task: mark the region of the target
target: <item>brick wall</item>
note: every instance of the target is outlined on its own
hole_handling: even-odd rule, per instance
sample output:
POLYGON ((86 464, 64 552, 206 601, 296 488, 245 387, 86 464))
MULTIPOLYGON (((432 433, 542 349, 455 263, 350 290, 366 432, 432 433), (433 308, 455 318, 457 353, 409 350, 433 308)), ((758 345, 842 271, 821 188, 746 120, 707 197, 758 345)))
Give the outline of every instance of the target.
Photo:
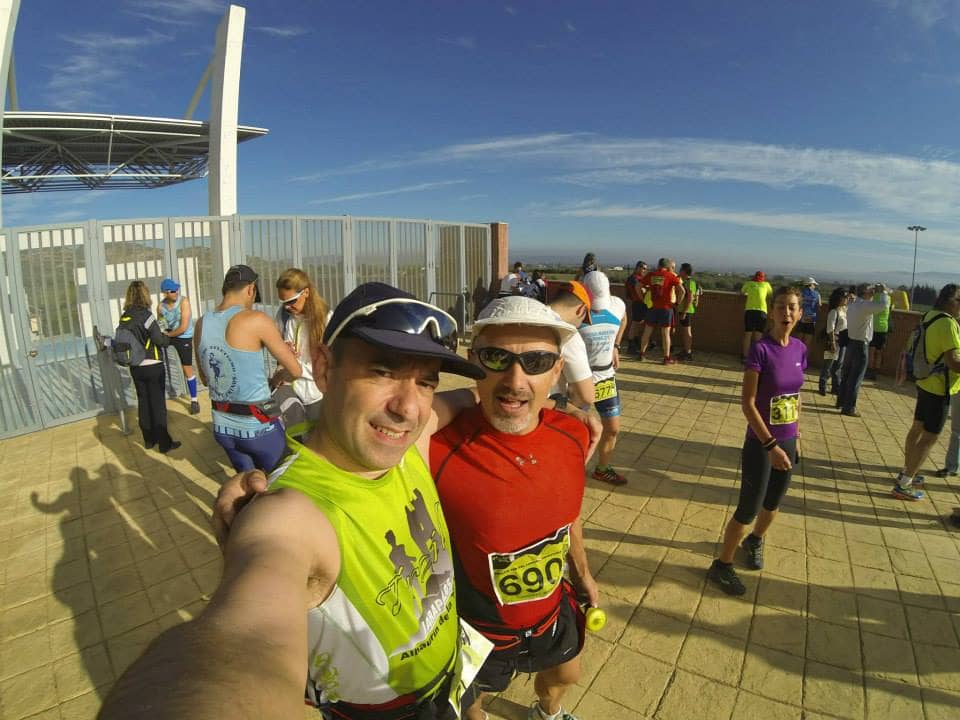
MULTIPOLYGON (((743 319, 744 297, 738 293, 719 291, 704 291, 697 312, 693 330, 694 340, 694 351, 700 350, 724 353, 739 356, 743 335, 743 319)), ((900 353, 907 341, 909 335, 921 317, 921 313, 895 310, 891 314, 891 331, 884 349, 881 374, 894 375, 900 353)), ((809 355, 810 365, 820 366, 824 347, 818 336, 825 324, 828 307, 823 303, 818 319, 816 342, 809 355)), ((611 283, 611 293, 624 298, 624 286, 620 283, 611 283)))

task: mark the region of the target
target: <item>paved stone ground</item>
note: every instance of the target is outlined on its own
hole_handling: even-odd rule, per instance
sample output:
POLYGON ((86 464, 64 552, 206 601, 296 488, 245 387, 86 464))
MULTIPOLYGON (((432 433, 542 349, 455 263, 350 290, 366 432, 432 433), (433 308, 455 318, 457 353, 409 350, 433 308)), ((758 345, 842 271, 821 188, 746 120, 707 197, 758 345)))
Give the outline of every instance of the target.
MULTIPOLYGON (((960 533, 947 530, 940 518, 960 502, 960 482, 929 479, 930 500, 909 505, 888 496, 893 471, 902 461, 900 446, 912 416, 913 398, 884 382, 866 385, 860 400, 864 419, 841 418, 808 382, 802 419, 804 458, 781 514, 769 535, 766 571, 741 573, 749 590, 743 599, 728 598, 705 583, 705 573, 737 493, 739 449, 745 426, 739 407, 739 371, 732 357, 703 355, 694 365, 667 367, 626 361, 619 376, 625 400, 623 429, 615 461, 631 482, 615 491, 590 481, 584 511, 591 566, 601 585, 609 624, 586 643, 583 679, 566 700, 582 720, 775 718, 880 718, 941 720, 960 717, 960 533)), ((0 718, 92 719, 112 682, 160 630, 196 615, 218 582, 221 565, 208 525, 209 507, 227 466, 207 427, 208 413, 192 419, 182 403, 171 403, 171 426, 185 447, 168 458, 143 448, 136 436, 123 437, 110 416, 0 442, 0 504, 4 509, 0 535, 0 718)), ((533 695, 530 680, 523 679, 490 705, 491 716, 522 720, 533 695)), ((930 473, 945 455, 941 442, 927 467, 930 473)))

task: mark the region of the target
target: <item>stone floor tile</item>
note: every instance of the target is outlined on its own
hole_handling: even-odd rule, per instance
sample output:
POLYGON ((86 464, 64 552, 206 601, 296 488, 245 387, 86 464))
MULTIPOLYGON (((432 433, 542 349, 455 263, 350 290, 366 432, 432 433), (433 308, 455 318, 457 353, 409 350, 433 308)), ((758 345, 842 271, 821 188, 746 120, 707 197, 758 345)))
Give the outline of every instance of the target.
POLYGON ((861 595, 873 596, 879 599, 899 602, 899 590, 892 572, 853 565, 854 585, 857 593, 861 595))
POLYGON ((620 645, 669 663, 675 663, 690 627, 689 623, 645 609, 641 606, 627 624, 619 641, 620 645))
POLYGON ((797 655, 803 655, 806 641, 806 619, 800 616, 787 613, 757 605, 750 635, 750 643, 759 645, 797 655))
POLYGON ((926 720, 954 720, 960 716, 960 694, 951 693, 933 689, 923 688, 921 692, 926 720))
POLYGON ((599 526, 615 530, 621 533, 627 532, 638 517, 638 512, 634 510, 611 504, 607 502, 603 502, 591 515, 590 522, 599 526))
POLYGON ((947 559, 940 557, 929 557, 928 553, 928 558, 936 578, 942 582, 955 582, 960 576, 960 559, 947 559))
POLYGON ((706 582, 706 568, 712 560, 705 560, 704 556, 685 550, 669 548, 657 572, 657 578, 669 578, 698 589, 706 582))
POLYGON ((86 694, 76 697, 61 704, 60 708, 62 719, 67 720, 95 720, 96 716, 99 711, 101 704, 101 700, 97 692, 88 692, 86 694))
POLYGON ((738 693, 732 717, 739 718, 752 718, 767 720, 801 720, 801 708, 773 701, 758 695, 742 691, 738 693))
POLYGON ((860 623, 862 630, 891 637, 904 638, 909 637, 904 609, 901 603, 882 600, 870 596, 856 595, 859 612, 860 623))
POLYGON ((819 662, 853 670, 861 670, 861 659, 860 634, 857 628, 829 624, 820 620, 811 618, 807 624, 807 634, 806 657, 819 662))
POLYGON ((713 630, 722 634, 745 640, 749 634, 754 608, 748 586, 748 595, 744 597, 733 597, 725 594, 719 589, 709 583, 705 589, 699 606, 694 617, 694 624, 713 630))
POLYGON ((678 669, 672 682, 667 689, 666 694, 655 715, 658 720, 690 720, 694 718, 710 718, 714 720, 726 720, 731 717, 736 700, 737 691, 733 688, 678 669))
POLYGON ((662 663, 623 647, 618 646, 614 650, 610 658, 591 685, 590 690, 609 700, 631 708, 643 715, 652 715, 660 703, 662 696, 673 673, 673 666, 662 663), (642 678, 643 682, 637 682, 638 678, 642 678))
POLYGON ((616 549, 617 560, 631 566, 650 573, 655 573, 658 569, 667 552, 668 548, 663 545, 652 544, 654 539, 650 538, 650 542, 638 542, 635 535, 627 535, 616 549))
POLYGON ((851 564, 868 568, 872 568, 889 572, 891 568, 891 562, 886 547, 882 545, 878 545, 848 540, 847 546, 850 557, 851 564))
POLYGON ((745 645, 742 641, 694 626, 688 634, 679 658, 677 662, 678 666, 693 673, 714 679, 729 685, 736 686, 739 682, 745 654, 745 645))
POLYGON ((640 570, 612 558, 607 561, 599 572, 594 575, 603 597, 610 596, 616 597, 635 605, 639 604, 642 597, 652 579, 652 574, 640 570))
POLYGON ((607 619, 605 626, 593 635, 608 642, 615 643, 620 640, 630 620, 637 608, 636 603, 618 598, 614 596, 604 595, 601 591, 601 605, 606 613, 607 619))
POLYGON ((861 720, 864 715, 864 692, 862 674, 809 661, 804 675, 803 708, 854 720, 861 720))
POLYGON ((188 569, 178 549, 171 549, 153 556, 137 563, 137 569, 145 588, 185 573, 188 569))
POLYGON ((119 635, 153 620, 154 614, 146 593, 141 591, 132 595, 126 596, 114 601, 105 603, 99 607, 99 613, 101 618, 104 637, 109 638, 119 635))
POLYGON ((57 703, 57 696, 53 673, 50 666, 43 666, 0 681, 0 716, 7 720, 18 720, 43 711, 57 703))
POLYGON ((920 688, 873 677, 867 677, 865 681, 866 686, 867 716, 870 720, 924 720, 924 711, 920 688))
POLYGON ((904 605, 914 605, 927 608, 941 610, 947 606, 939 586, 935 579, 923 577, 919 577, 895 573, 895 578, 899 587, 901 600, 904 605))
POLYGON ((692 619, 700 599, 700 590, 670 578, 662 577, 658 573, 648 588, 641 603, 641 607, 688 622, 692 619))
POLYGON ((921 578, 934 578, 933 571, 925 555, 922 551, 915 551, 897 548, 887 548, 893 570, 897 576, 905 575, 921 578))
POLYGON ((62 702, 83 694, 91 690, 113 682, 114 677, 105 646, 100 644, 82 650, 78 653, 56 660, 53 664, 53 669, 58 698, 62 702))
POLYGON ((578 684, 586 687, 590 685, 612 653, 615 647, 614 643, 608 642, 593 635, 588 635, 580 655, 582 671, 578 684))
POLYGON ((811 584, 808 588, 808 616, 834 624, 858 627, 858 613, 856 595, 852 593, 836 590, 811 584))
POLYGON ((44 627, 30 633, 6 640, 0 646, 0 678, 7 678, 50 663, 53 659, 48 628, 44 627))
POLYGON ((47 600, 44 596, 18 606, 13 607, 0 612, 0 643, 8 639, 29 633, 41 628, 47 624, 47 600))
POLYGON ((147 588, 147 594, 154 611, 157 617, 189 604, 198 599, 201 594, 200 589, 189 573, 185 573, 147 588))
POLYGON ((820 532, 812 533, 808 531, 806 535, 806 546, 808 556, 812 556, 844 563, 849 563, 848 554, 846 548, 846 543, 843 538, 824 534, 820 532))
MULTIPOLYGON (((139 657, 149 644, 161 631, 158 623, 151 621, 139 627, 127 632, 113 637, 107 641, 107 648, 114 676, 119 677, 132 662, 139 657)), ((592 643, 587 642, 587 648, 592 643)))
POLYGON ((796 614, 802 614, 806 611, 808 590, 806 584, 765 572, 761 576, 756 600, 758 604, 796 614))
POLYGON ((94 592, 99 605, 144 590, 144 585, 135 565, 128 566, 106 575, 96 576, 93 579, 94 592))
POLYGON ((605 718, 621 720, 644 720, 644 716, 622 705, 615 703, 592 691, 587 691, 573 710, 580 720, 600 720, 605 718))
POLYGON ((808 555, 807 560, 808 583, 836 589, 853 589, 853 577, 850 564, 846 562, 840 562, 808 555))
POLYGON ((887 637, 866 632, 861 635, 863 651, 864 672, 869 676, 877 677, 898 682, 914 684, 918 683, 917 671, 914 659, 913 647, 908 640, 887 637))
POLYGON ((740 685, 744 689, 786 703, 799 706, 802 701, 802 686, 804 663, 804 658, 757 645, 750 644, 747 650, 740 685))
POLYGON ((947 647, 914 643, 913 647, 918 667, 920 683, 925 687, 937 688, 954 692, 960 692, 960 649, 947 647))
POLYGON ((95 610, 90 610, 75 617, 48 625, 51 647, 52 658, 62 657, 100 642, 103 638, 98 614, 95 610))
POLYGON ((936 645, 944 645, 952 647, 958 647, 957 637, 949 614, 943 611, 935 610, 913 606, 905 606, 911 638, 914 642, 919 642, 936 645))
POLYGON ((787 578, 796 582, 805 584, 807 580, 806 556, 802 553, 777 547, 768 547, 765 553, 765 573, 770 573, 787 578))

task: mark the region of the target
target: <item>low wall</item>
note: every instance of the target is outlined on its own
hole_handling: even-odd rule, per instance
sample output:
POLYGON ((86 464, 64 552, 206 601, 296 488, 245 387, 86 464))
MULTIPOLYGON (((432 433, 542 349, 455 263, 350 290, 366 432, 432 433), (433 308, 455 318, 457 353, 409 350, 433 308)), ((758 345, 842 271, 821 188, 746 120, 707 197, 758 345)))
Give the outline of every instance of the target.
MULTIPOLYGON (((693 328, 694 351, 700 350, 725 353, 737 356, 742 352, 744 297, 738 293, 721 291, 703 291, 693 328)), ((893 310, 891 314, 891 330, 883 353, 881 374, 894 375, 899 355, 904 347, 911 332, 920 320, 921 314, 916 312, 893 310)), ((824 348, 820 335, 825 325, 828 306, 823 303, 817 322, 815 343, 809 354, 810 365, 820 367, 824 348)), ((624 285, 619 283, 611 283, 611 293, 624 298, 624 285)))

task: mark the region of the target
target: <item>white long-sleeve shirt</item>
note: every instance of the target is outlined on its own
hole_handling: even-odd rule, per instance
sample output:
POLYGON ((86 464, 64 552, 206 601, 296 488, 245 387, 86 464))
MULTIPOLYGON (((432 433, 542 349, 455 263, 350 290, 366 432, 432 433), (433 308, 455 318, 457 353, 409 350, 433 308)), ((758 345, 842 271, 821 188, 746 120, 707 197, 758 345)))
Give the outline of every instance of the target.
POLYGON ((874 313, 882 311, 886 307, 882 302, 868 301, 859 297, 847 304, 847 327, 849 340, 869 343, 873 337, 873 323, 874 313))

